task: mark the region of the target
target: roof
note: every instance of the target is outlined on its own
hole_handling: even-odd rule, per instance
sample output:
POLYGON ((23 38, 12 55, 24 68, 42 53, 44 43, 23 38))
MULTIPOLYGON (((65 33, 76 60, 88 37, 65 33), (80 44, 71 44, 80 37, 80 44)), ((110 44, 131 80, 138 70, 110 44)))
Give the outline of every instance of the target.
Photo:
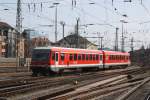
MULTIPOLYGON (((77 42, 76 38, 77 40, 77 34, 72 34, 70 35, 69 35, 63 38, 56 43, 62 43, 60 42, 65 41, 69 44, 76 44, 77 42)), ((89 41, 85 38, 79 35, 78 36, 78 40, 80 44, 86 44, 84 43, 89 44, 91 44, 96 45, 94 44, 93 43, 89 41)))
POLYGON ((0 29, 11 29, 9 28, 13 29, 13 27, 8 24, 4 22, 0 22, 0 29))
POLYGON ((103 50, 106 54, 110 54, 115 55, 116 54, 121 55, 125 55, 123 54, 129 55, 129 53, 127 52, 113 51, 107 51, 103 50))
POLYGON ((44 49, 46 50, 47 48, 47 50, 50 49, 58 51, 62 50, 60 51, 65 52, 71 51, 71 53, 84 52, 85 53, 91 52, 94 53, 102 53, 102 51, 100 50, 93 50, 85 49, 71 48, 55 47, 48 46, 46 47, 39 47, 33 48, 37 50, 37 49, 41 49, 39 50, 44 49), (85 52, 85 51, 86 51, 87 52, 85 52))

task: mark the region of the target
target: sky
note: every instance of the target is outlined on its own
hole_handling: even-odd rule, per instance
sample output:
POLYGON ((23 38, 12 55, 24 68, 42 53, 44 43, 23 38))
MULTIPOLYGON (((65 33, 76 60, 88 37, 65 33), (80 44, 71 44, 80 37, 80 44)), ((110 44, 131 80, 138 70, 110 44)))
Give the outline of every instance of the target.
MULTIPOLYGON (((79 18, 79 34, 84 37, 100 36, 104 37, 103 42, 104 47, 114 48, 115 36, 116 27, 119 28, 118 35, 119 33, 119 49, 121 42, 122 24, 119 20, 123 20, 127 22, 128 23, 123 23, 123 28, 125 39, 125 48, 126 50, 130 50, 131 39, 133 36, 134 40, 134 49, 138 49, 139 48, 143 45, 147 48, 150 44, 150 5, 150 0, 131 0, 131 2, 124 2, 124 0, 26 0, 22 0, 22 21, 23 29, 27 29, 28 28, 36 30, 42 35, 40 36, 45 36, 49 38, 49 40, 54 42, 55 40, 55 26, 54 28, 55 22, 55 15, 56 7, 54 7, 53 3, 59 3, 57 7, 58 33, 58 40, 62 39, 62 27, 60 23, 61 21, 65 22, 65 36, 69 35, 70 33, 74 32, 74 28, 76 23, 77 18, 79 18), (122 16, 124 15, 128 15, 126 17, 122 16), (74 1, 73 5, 72 6, 72 1, 74 1), (88 25, 91 24, 93 25, 88 25)), ((17 0, 0 0, 0 21, 6 22, 14 27, 15 27, 16 23, 16 6, 17 0)), ((94 43, 98 45, 98 39, 94 38, 89 38, 87 39, 94 43)), ((39 34, 35 34, 36 37, 39 34)))

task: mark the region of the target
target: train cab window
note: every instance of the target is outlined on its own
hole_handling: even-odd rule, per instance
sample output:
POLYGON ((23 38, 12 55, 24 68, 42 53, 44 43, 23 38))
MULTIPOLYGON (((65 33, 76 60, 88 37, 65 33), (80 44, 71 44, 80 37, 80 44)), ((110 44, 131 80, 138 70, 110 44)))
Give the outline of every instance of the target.
MULTIPOLYGON (((102 55, 100 55, 100 60, 102 60, 102 55)), ((112 59, 112 56, 111 57, 112 59)))
POLYGON ((56 53, 52 52, 52 60, 55 60, 55 54, 56 53))
POLYGON ((81 60, 81 54, 78 54, 78 60, 81 60))
POLYGON ((86 60, 88 60, 88 54, 86 54, 86 60))
POLYGON ((98 60, 98 55, 96 55, 96 60, 98 60))
POLYGON ((92 60, 92 54, 90 54, 90 60, 92 60))
POLYGON ((74 60, 77 60, 77 54, 74 54, 74 60))
POLYGON ((85 54, 82 54, 82 60, 85 60, 85 54))
POLYGON ((74 55, 70 54, 69 59, 72 60, 73 60, 73 56, 74 55))
POLYGON ((61 60, 64 61, 65 55, 64 53, 61 53, 61 60))

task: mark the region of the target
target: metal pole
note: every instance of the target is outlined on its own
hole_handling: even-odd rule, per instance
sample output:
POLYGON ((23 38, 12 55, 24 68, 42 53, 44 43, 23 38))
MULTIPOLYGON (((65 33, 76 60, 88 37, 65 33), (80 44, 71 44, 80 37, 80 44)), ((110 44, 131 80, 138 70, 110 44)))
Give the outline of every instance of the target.
POLYGON ((63 39, 65 37, 64 34, 64 32, 65 22, 64 23, 63 21, 59 23, 63 26, 62 27, 63 39))
POLYGON ((64 28, 65 24, 63 23, 62 27, 63 25, 63 39, 64 37, 64 28))
POLYGON ((116 28, 116 32, 115 43, 115 51, 118 51, 118 29, 120 28, 116 28))
POLYGON ((56 4, 55 13, 55 42, 57 42, 57 6, 56 4))
POLYGON ((80 47, 79 46, 79 18, 77 18, 77 22, 76 29, 77 39, 76 43, 77 41, 76 48, 80 47))
POLYGON ((22 51, 20 51, 21 45, 21 38, 22 24, 22 15, 21 11, 22 13, 21 8, 21 0, 17 0, 17 9, 16 22, 16 26, 17 30, 16 35, 16 64, 17 62, 16 66, 16 70, 18 66, 19 68, 20 62, 20 56, 22 51))
POLYGON ((121 47, 121 51, 124 52, 124 36, 123 33, 124 35, 123 28, 123 21, 122 23, 122 42, 121 47))
POLYGON ((100 48, 100 33, 98 33, 98 38, 99 36, 98 40, 99 38, 99 50, 100 48))
POLYGON ((134 49, 133 45, 133 42, 134 40, 132 36, 131 43, 131 49, 132 53, 134 49))
POLYGON ((104 37, 100 37, 101 39, 101 51, 103 48, 103 44, 102 46, 103 42, 102 44, 103 38, 104 37))

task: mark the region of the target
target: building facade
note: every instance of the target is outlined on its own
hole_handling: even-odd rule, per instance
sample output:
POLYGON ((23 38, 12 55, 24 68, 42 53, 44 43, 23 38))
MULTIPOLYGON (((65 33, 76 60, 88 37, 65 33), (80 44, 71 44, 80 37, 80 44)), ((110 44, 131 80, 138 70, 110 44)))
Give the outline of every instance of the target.
POLYGON ((4 22, 0 22, 0 57, 7 57, 5 58, 10 57, 15 57, 16 55, 16 30, 8 24, 4 22))

